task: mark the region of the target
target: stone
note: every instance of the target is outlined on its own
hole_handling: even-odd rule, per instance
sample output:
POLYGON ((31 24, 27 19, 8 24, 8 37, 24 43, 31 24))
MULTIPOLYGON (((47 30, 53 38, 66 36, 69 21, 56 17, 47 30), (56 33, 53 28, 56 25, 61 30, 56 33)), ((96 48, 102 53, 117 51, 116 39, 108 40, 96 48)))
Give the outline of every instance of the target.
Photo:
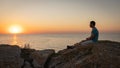
POLYGON ((23 63, 23 59, 20 57, 21 49, 17 46, 4 45, 0 45, 0 68, 21 68, 21 66, 23 63))
POLYGON ((48 65, 46 65, 49 60, 51 56, 51 55, 55 53, 55 51, 51 49, 48 49, 44 50, 38 50, 33 52, 30 57, 33 58, 33 64, 35 68, 44 68, 48 65))
POLYGON ((74 44, 72 47, 74 48, 67 48, 57 52, 56 54, 55 51, 51 49, 42 50, 28 49, 24 49, 20 48, 17 46, 4 45, 0 45, 0 68, 32 68, 120 68, 120 44, 119 42, 105 41, 98 41, 100 42, 93 44, 89 44, 84 46, 82 45, 81 47, 80 43, 74 44))
POLYGON ((78 44, 73 45, 74 47, 75 48, 70 48, 69 50, 69 48, 59 51, 56 55, 52 57, 49 63, 49 67, 47 68, 120 68, 120 47, 119 49, 120 44, 119 42, 105 41, 99 41, 98 43, 85 45, 86 46, 81 46, 81 45, 77 43, 78 44))

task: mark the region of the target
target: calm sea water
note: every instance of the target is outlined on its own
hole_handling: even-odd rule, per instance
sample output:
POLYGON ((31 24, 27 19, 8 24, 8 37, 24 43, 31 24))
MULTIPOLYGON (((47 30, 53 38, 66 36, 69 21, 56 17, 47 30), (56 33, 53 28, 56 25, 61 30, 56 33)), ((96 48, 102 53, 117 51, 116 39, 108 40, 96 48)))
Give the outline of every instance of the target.
MULTIPOLYGON (((66 48, 67 45, 72 45, 78 42, 79 42, 89 36, 91 34, 84 33, 82 34, 37 34, 29 35, 31 34, 27 35, 0 35, 0 44, 16 44, 22 47, 26 44, 30 44, 30 47, 38 50, 49 49, 55 49, 56 51, 66 48)), ((103 33, 101 34, 100 35, 99 40, 107 40, 116 41, 120 42, 120 33, 103 33)))

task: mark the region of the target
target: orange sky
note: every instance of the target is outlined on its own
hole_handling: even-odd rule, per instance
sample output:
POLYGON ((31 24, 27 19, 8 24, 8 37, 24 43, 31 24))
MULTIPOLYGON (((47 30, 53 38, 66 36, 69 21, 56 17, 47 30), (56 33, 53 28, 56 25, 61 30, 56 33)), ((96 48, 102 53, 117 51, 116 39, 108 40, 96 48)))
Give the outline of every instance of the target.
POLYGON ((9 33, 9 27, 16 24, 21 26, 23 30, 22 34, 23 33, 27 33, 31 34, 36 33, 73 33, 86 32, 90 32, 89 23, 91 20, 95 20, 97 24, 98 25, 96 25, 100 32, 120 32, 120 13, 119 15, 120 10, 119 5, 120 7, 120 1, 118 0, 110 1, 112 0, 102 0, 98 1, 94 0, 67 0, 63 1, 59 0, 45 0, 47 1, 42 0, 38 1, 30 0, 23 1, 25 0, 0 0, 0 9, 1 7, 0 16, 0 34, 5 34, 9 33))

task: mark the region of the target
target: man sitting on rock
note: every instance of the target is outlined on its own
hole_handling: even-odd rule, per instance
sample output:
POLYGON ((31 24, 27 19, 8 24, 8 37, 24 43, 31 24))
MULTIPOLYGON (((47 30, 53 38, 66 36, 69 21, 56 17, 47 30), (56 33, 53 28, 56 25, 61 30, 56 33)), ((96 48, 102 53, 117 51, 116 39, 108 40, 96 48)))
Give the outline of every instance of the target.
MULTIPOLYGON (((87 38, 85 39, 87 40, 84 40, 79 43, 76 44, 86 45, 92 43, 94 43, 98 41, 99 33, 99 32, 95 26, 96 22, 95 24, 95 21, 91 21, 90 24, 91 29, 92 27, 91 36, 87 38)), ((73 49, 75 47, 73 46, 67 46, 67 49, 73 49)))
POLYGON ((98 41, 99 33, 99 32, 95 26, 96 22, 95 21, 91 21, 90 24, 91 29, 92 27, 91 36, 87 38, 85 39, 87 40, 83 40, 81 43, 81 45, 86 45, 90 43, 94 43, 98 41))

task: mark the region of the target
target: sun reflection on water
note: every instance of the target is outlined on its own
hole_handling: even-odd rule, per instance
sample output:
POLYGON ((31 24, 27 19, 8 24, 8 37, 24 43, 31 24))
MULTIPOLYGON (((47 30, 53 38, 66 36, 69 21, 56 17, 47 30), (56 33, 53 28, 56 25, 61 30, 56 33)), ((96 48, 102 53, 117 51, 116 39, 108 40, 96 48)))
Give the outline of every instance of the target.
POLYGON ((14 33, 12 43, 13 45, 17 45, 18 41, 17 43, 17 35, 15 34, 14 33))
POLYGON ((12 37, 11 45, 16 45, 22 48, 24 47, 26 43, 23 41, 26 41, 22 39, 22 41, 20 38, 18 34, 14 34, 12 37))

